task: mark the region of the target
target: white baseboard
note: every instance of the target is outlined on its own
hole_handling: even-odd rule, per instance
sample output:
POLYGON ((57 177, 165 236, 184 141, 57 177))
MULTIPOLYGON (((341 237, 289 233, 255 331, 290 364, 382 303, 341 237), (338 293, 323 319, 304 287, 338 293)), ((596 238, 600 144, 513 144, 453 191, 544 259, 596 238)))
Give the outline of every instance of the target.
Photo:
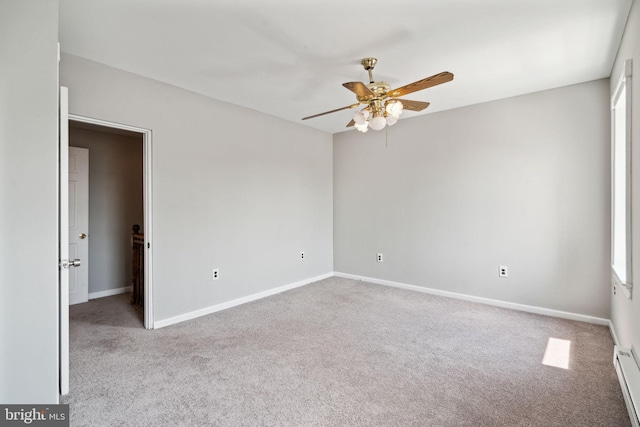
POLYGON ((220 311, 280 293, 318 281, 331 277, 335 274, 329 273, 271 289, 244 297, 218 304, 194 311, 166 319, 155 321, 153 328, 157 329, 220 311))
POLYGON ((132 292, 132 286, 126 286, 124 287, 118 288, 102 291, 90 293, 89 294, 88 296, 89 300, 99 298, 111 296, 120 294, 125 293, 132 292))
MULTIPOLYGON (((540 307, 520 304, 457 293, 396 282, 349 274, 337 272, 334 272, 334 276, 364 281, 370 283, 411 290, 434 295, 447 297, 501 307, 521 311, 561 318, 580 321, 600 325, 609 326, 613 334, 614 333, 609 319, 556 310, 540 307)), ((614 334, 614 342, 616 338, 614 334)))
MULTIPOLYGON (((619 343, 611 320, 602 318, 569 312, 497 300, 429 288, 397 282, 350 274, 338 272, 332 272, 251 295, 211 306, 176 316, 154 322, 154 329, 161 328, 210 314, 283 292, 334 276, 362 281, 374 284, 388 286, 473 302, 521 311, 601 325, 609 327, 615 344, 619 343)), ((100 295, 96 297, 118 294, 127 290, 107 295, 100 295)), ((98 294, 116 291, 110 290, 98 294)), ((121 289, 130 289, 130 286, 121 289)), ((90 294, 92 300, 94 294, 90 294)))
POLYGON ((620 342, 619 341, 616 333, 615 328, 612 321, 610 319, 608 323, 609 329, 615 346, 620 346, 620 342))

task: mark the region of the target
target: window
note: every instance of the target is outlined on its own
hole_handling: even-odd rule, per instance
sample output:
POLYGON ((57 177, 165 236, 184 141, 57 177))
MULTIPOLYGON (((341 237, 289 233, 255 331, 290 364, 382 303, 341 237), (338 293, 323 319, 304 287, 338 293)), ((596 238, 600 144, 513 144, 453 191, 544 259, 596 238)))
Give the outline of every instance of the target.
POLYGON ((630 214, 631 202, 630 162, 631 136, 631 59, 624 62, 623 72, 611 99, 612 119, 612 279, 614 285, 620 285, 627 296, 631 299, 632 276, 631 265, 631 218, 630 214))

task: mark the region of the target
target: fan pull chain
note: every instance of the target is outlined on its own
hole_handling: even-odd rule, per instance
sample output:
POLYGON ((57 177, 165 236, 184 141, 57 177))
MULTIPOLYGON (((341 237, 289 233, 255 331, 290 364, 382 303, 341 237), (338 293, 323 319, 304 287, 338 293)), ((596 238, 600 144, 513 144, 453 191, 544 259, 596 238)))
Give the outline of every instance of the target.
POLYGON ((385 147, 388 148, 388 131, 389 127, 387 127, 389 126, 385 127, 385 147))

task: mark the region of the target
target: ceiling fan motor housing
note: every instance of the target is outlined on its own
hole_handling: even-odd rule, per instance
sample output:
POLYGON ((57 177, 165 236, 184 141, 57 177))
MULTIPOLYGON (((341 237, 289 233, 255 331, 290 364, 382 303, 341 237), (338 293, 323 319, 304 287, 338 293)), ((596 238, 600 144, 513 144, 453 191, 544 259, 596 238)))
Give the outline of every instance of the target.
POLYGON ((390 91, 391 87, 390 85, 385 82, 375 82, 367 85, 366 85, 376 96, 377 97, 383 97, 390 91))

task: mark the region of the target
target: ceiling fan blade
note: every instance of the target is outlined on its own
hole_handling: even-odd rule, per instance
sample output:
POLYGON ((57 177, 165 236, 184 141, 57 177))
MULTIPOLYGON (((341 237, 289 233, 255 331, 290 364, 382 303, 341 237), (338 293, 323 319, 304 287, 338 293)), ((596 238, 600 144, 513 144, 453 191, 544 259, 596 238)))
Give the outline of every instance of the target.
POLYGON ((347 125, 346 127, 351 127, 355 125, 355 121, 352 119, 347 125))
POLYGON ((372 98, 376 96, 366 85, 361 82, 349 82, 343 84, 343 86, 356 94, 360 98, 372 98))
POLYGON ((397 100, 402 103, 403 107, 404 110, 415 111, 421 111, 427 108, 430 104, 429 102, 416 101, 401 99, 397 100))
POLYGON ((301 119, 305 120, 321 116, 339 111, 347 109, 351 109, 356 107, 360 105, 360 103, 356 103, 345 107, 340 108, 325 112, 310 116, 301 119))
POLYGON ((401 87, 390 91, 386 94, 390 97, 398 97, 403 96, 408 94, 444 83, 448 82, 453 80, 454 75, 449 72, 444 72, 437 74, 401 87))

